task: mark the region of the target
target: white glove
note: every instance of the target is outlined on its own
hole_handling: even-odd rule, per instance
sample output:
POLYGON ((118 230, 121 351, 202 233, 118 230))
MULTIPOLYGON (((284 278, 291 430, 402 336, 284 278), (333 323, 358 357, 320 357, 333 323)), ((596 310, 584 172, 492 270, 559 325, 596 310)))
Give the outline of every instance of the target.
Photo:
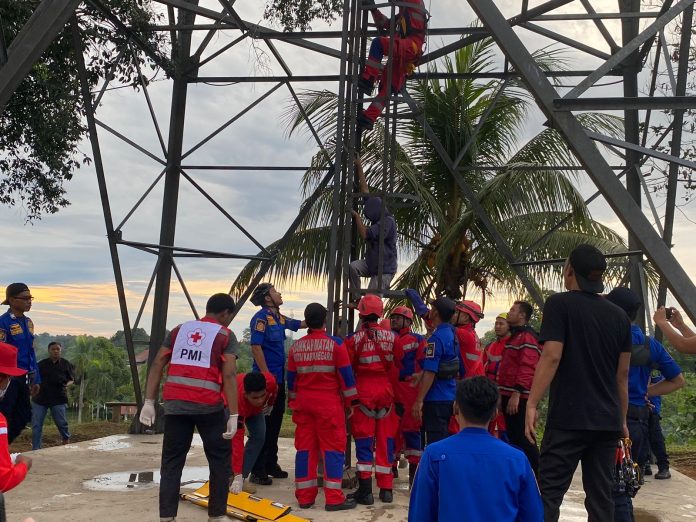
POLYGON ((238 423, 238 414, 231 414, 227 422, 227 428, 226 432, 221 435, 225 439, 232 439, 237 431, 238 423))
POLYGON ((262 414, 266 416, 268 416, 272 413, 273 409, 273 405, 266 405, 262 410, 262 414))
POLYGON ((156 417, 155 403, 153 399, 145 399, 144 404, 141 410, 139 418, 141 424, 148 426, 154 426, 156 417))
POLYGON ((243 478, 242 474, 237 474, 232 482, 231 487, 230 485, 229 491, 234 494, 237 494, 241 492, 243 487, 243 478))

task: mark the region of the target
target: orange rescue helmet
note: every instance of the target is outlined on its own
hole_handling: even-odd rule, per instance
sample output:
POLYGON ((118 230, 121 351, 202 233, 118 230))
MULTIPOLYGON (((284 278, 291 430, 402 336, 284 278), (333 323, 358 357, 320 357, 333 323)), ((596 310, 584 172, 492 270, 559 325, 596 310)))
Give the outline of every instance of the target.
POLYGON ((360 316, 364 316, 375 315, 381 318, 384 312, 384 306, 381 298, 374 294, 366 294, 360 300, 357 307, 360 316))

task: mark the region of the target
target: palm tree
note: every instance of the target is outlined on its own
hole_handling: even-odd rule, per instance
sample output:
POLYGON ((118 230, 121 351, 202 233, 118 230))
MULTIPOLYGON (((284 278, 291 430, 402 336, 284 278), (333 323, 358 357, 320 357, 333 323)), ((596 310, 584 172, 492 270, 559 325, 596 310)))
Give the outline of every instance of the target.
MULTIPOLYGON (((577 186, 577 172, 548 168, 554 165, 578 165, 559 133, 548 128, 522 144, 521 136, 533 99, 518 81, 458 79, 432 79, 413 83, 410 93, 423 109, 426 118, 451 158, 457 157, 485 113, 489 112, 459 165, 459 173, 472 188, 484 208, 516 256, 534 245, 534 258, 565 257, 575 245, 587 242, 608 253, 626 250, 619 234, 592 219, 577 186), (544 233, 567 217, 566 221, 546 239, 544 233)), ((415 207, 392 208, 398 227, 400 252, 411 262, 392 285, 395 289, 418 288, 422 295, 444 294, 458 300, 472 287, 480 290, 484 296, 497 289, 519 294, 522 290, 518 277, 494 245, 418 122, 411 121, 398 125, 392 192, 415 194, 421 203, 415 207)), ((318 284, 329 274, 328 249, 332 209, 331 186, 318 199, 286 249, 279 254, 270 276, 279 283, 302 280, 318 284)), ((299 99, 331 152, 335 130, 336 96, 327 91, 304 91, 299 99)), ((492 71, 494 58, 492 40, 484 40, 457 51, 453 60, 445 59, 444 70, 451 73, 492 71)), ((381 188, 385 132, 378 121, 374 131, 363 137, 362 155, 369 186, 381 188)), ((584 125, 593 130, 618 137, 622 135, 622 120, 613 116, 587 113, 578 117, 584 125)), ((317 154, 303 178, 303 196, 312 194, 328 164, 324 154, 317 154)), ((549 264, 530 267, 529 274, 540 288, 551 287, 560 280, 559 271, 549 264)), ((259 268, 258 262, 250 262, 233 283, 233 291, 241 293, 259 268)), ((557 51, 545 48, 535 57, 543 69, 563 63, 557 51)), ((287 111, 290 133, 303 128, 301 112, 292 107, 287 111)), ((624 268, 616 264, 612 276, 619 277, 624 268)))

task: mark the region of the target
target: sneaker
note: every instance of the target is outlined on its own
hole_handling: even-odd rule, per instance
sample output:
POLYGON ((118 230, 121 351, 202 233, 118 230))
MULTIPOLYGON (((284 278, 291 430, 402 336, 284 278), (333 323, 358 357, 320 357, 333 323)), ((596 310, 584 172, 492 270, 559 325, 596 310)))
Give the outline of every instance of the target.
POLYGON ((62 445, 66 445, 70 444, 70 439, 68 438, 66 439, 62 439, 61 445, 62 443, 62 445))
POLYGON ((652 471, 651 466, 648 464, 646 464, 644 470, 644 476, 650 476, 653 474, 652 471))
POLYGON ((250 494, 254 494, 257 492, 257 488, 252 484, 249 478, 248 478, 244 480, 242 490, 243 491, 250 494))
POLYGON ((334 511, 338 511, 352 509, 356 507, 358 502, 353 498, 349 499, 347 498, 343 503, 339 504, 326 505, 325 510, 330 512, 334 511))
POLYGON ((370 96, 374 89, 374 80, 372 80, 361 77, 357 82, 358 92, 365 96, 370 96))
POLYGON ((669 479, 671 478, 671 474, 669 469, 662 469, 664 470, 659 470, 654 476, 655 479, 660 480, 669 479))
POLYGON ((254 484, 265 486, 267 486, 272 485, 273 481, 272 480, 268 475, 259 475, 251 474, 249 481, 254 484))
POLYGON ((267 474, 271 477, 278 479, 283 479, 288 478, 289 474, 285 471, 281 469, 279 465, 276 465, 275 467, 270 470, 267 470, 267 474))

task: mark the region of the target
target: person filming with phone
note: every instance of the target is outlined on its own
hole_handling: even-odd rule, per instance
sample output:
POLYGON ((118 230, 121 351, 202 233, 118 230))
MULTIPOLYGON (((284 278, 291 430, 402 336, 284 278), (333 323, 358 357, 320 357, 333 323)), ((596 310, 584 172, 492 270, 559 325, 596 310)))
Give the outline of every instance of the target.
POLYGON ((656 325, 664 334, 667 339, 678 352, 686 354, 696 354, 696 333, 687 326, 684 321, 680 312, 673 308, 660 307, 654 312, 653 319, 656 325))

